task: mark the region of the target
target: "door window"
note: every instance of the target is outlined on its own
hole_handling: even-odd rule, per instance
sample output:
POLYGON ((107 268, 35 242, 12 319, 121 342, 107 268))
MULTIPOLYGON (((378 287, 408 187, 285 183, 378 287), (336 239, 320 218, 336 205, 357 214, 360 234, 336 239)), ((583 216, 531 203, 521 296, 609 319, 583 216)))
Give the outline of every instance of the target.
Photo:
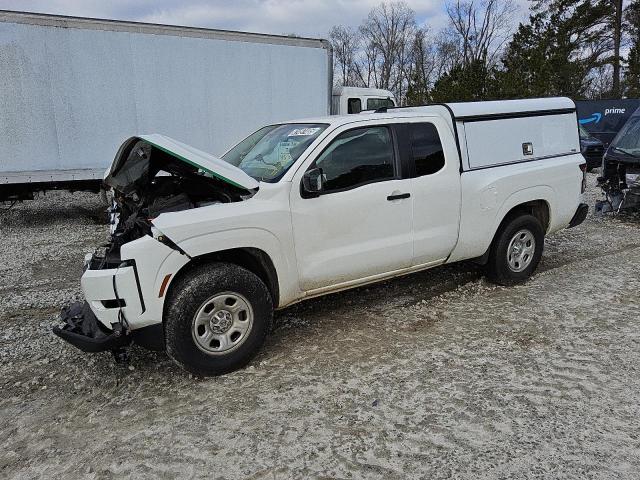
POLYGON ((361 112, 362 110, 361 99, 359 98, 349 98, 348 101, 348 114, 356 114, 361 112))
POLYGON ((394 158, 392 138, 388 127, 375 126, 350 130, 337 136, 315 162, 315 167, 322 169, 324 180, 324 192, 347 190, 368 183, 394 178, 394 158))
POLYGON ((413 123, 407 125, 410 137, 412 157, 415 164, 415 177, 429 175, 437 172, 443 168, 445 164, 445 159, 442 145, 437 130, 433 124, 429 123, 413 123))

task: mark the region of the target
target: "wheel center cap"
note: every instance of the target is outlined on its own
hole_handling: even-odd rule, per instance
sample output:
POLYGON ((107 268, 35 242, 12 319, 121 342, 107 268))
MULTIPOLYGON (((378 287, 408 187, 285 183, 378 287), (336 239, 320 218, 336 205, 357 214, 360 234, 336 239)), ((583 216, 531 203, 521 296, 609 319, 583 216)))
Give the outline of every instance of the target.
POLYGON ((231 326, 233 322, 233 318, 231 313, 226 310, 220 310, 214 314, 210 321, 210 327, 213 332, 218 334, 227 332, 231 326))

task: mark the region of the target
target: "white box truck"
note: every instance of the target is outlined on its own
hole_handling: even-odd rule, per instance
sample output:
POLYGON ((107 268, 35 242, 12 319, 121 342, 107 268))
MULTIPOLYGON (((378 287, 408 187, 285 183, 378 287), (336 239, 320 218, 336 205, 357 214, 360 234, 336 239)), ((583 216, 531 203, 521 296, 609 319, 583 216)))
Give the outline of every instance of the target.
MULTIPOLYGON (((332 57, 330 45, 327 40, 195 28, 5 11, 0 11, 0 197, 0 201, 32 198, 33 192, 53 188, 99 190, 104 174, 120 144, 133 134, 159 132, 210 153, 219 154, 259 126, 299 117, 331 114, 332 90, 332 57)), ((384 101, 390 92, 381 92, 384 101)))

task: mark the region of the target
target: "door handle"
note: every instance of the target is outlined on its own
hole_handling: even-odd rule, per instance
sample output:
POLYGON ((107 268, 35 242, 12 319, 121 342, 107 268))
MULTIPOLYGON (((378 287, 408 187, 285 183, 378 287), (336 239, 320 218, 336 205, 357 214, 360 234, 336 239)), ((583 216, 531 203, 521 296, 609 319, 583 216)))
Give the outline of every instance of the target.
POLYGON ((400 194, 394 194, 387 196, 387 200, 390 201, 405 199, 410 197, 410 193, 404 193, 400 194))

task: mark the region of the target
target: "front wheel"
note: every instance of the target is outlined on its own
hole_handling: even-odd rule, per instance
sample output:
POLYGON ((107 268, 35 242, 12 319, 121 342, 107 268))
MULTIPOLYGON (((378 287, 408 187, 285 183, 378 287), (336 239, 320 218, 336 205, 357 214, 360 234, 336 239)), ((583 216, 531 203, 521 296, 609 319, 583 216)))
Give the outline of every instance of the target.
POLYGON ((187 371, 204 376, 220 375, 240 368, 248 363, 255 355, 264 342, 265 338, 271 327, 273 312, 272 300, 266 285, 253 273, 236 265, 224 263, 213 263, 197 267, 183 276, 172 286, 165 312, 165 336, 168 355, 187 371))
POLYGON ((523 214, 504 221, 492 244, 486 270, 487 277, 492 281, 500 285, 514 285, 526 281, 536 269, 541 258, 544 242, 544 232, 540 221, 532 215, 523 214))

